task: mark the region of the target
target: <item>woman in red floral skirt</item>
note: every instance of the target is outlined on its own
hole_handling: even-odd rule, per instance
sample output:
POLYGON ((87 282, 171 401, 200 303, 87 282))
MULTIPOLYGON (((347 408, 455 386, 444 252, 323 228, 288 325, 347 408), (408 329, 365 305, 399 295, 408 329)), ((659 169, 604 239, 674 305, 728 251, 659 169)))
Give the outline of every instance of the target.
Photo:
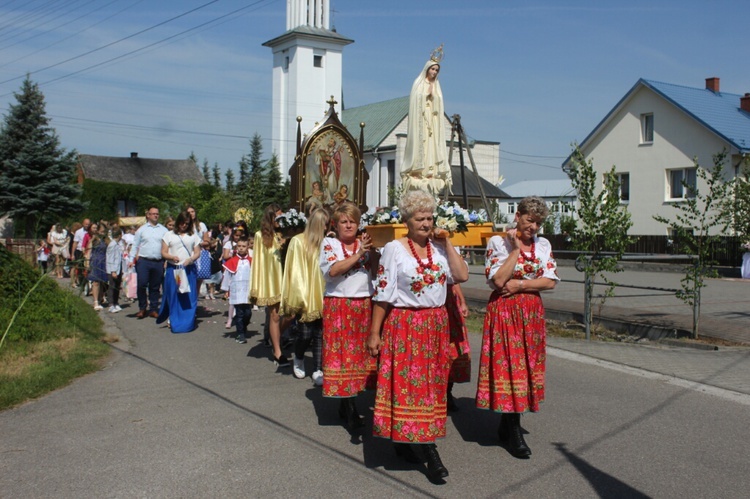
POLYGON ((476 402, 477 407, 502 413, 497 435, 511 454, 519 458, 527 458, 532 454, 523 437, 520 425, 520 413, 538 411, 545 394, 546 333, 543 306, 539 291, 553 289, 559 279, 556 273, 556 265, 549 241, 535 235, 549 212, 544 200, 538 197, 526 197, 520 202, 515 216, 516 228, 508 230, 506 237, 493 236, 487 244, 485 270, 488 284, 494 289, 488 304, 484 327, 476 402))
POLYGON ((435 483, 449 474, 441 461, 434 441, 445 436, 447 383, 450 360, 448 317, 445 307, 447 282, 451 277, 456 284, 468 279, 468 267, 447 239, 433 238, 433 215, 436 205, 431 195, 419 190, 406 192, 399 204, 400 213, 408 231, 406 237, 385 244, 380 261, 368 347, 372 355, 379 355, 377 387, 373 425, 374 435, 392 440, 396 445, 396 453, 411 462, 420 462, 411 444, 420 444, 426 458, 428 478, 435 483))
POLYGON ((372 246, 371 237, 366 233, 357 239, 361 213, 354 203, 345 202, 334 211, 332 218, 337 237, 327 237, 323 240, 320 258, 320 265, 326 284, 323 313, 323 397, 340 398, 339 415, 346 420, 347 427, 351 430, 364 426, 355 403, 358 394, 368 388, 374 388, 376 379, 376 361, 367 351, 366 343, 370 329, 373 291, 371 269, 377 268, 379 255, 372 246))

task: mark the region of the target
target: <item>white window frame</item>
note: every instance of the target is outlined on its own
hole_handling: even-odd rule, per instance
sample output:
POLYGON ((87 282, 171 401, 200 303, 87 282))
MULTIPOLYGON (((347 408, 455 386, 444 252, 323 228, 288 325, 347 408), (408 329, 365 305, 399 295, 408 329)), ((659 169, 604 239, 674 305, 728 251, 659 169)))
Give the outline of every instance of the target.
POLYGON ((517 202, 508 202, 506 211, 508 215, 515 215, 517 206, 517 202))
POLYGON ((641 139, 640 144, 646 145, 653 144, 654 134, 654 117, 653 113, 645 113, 641 115, 640 119, 641 125, 641 139))
POLYGON ((688 168, 666 169, 666 201, 682 201, 694 198, 697 185, 697 168, 693 167, 686 167, 688 168), (690 188, 685 186, 681 181, 692 178, 693 181, 692 186, 692 194, 690 188), (678 191, 679 196, 675 195, 674 191, 678 191), (679 179, 674 177, 679 173, 679 179))

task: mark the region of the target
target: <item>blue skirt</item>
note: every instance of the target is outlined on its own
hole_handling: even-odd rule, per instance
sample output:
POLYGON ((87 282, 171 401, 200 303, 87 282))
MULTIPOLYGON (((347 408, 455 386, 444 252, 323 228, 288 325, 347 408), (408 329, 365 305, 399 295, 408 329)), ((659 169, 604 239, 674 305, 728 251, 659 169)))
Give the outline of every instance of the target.
POLYGON ((190 265, 185 267, 185 269, 190 287, 190 292, 186 293, 179 293, 177 284, 174 277, 174 266, 168 264, 166 270, 165 277, 163 283, 163 296, 159 316, 156 321, 157 325, 169 319, 172 333, 183 333, 190 332, 196 328, 196 313, 198 293, 197 278, 197 269, 195 264, 190 265))

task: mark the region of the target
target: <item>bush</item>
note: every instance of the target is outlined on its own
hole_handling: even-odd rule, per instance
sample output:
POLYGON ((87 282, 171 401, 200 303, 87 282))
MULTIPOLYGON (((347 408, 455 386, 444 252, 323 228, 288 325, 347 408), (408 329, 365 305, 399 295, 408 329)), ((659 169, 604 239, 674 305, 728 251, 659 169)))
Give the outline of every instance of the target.
POLYGON ((60 289, 50 277, 43 277, 13 320, 13 316, 30 290, 40 279, 40 273, 19 257, 0 244, 0 337, 4 334, 12 319, 13 323, 5 339, 6 344, 20 341, 35 342, 74 336, 81 333, 98 337, 102 336, 101 328, 102 323, 95 311, 77 296, 70 292, 60 289))

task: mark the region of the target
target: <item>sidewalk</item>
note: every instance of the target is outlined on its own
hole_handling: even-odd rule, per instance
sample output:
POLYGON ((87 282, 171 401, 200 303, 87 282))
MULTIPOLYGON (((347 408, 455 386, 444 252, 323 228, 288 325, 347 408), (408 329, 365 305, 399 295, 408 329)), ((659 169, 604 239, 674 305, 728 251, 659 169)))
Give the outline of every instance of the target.
MULTIPOLYGON (((615 296, 608 299, 600 309, 597 298, 605 291, 603 286, 595 286, 594 315, 595 319, 630 325, 644 333, 650 328, 665 329, 677 336, 684 336, 692 332, 693 310, 675 296, 675 290, 680 288, 683 274, 671 272, 624 270, 626 271, 608 276, 620 285, 615 289, 615 296)), ((726 278, 722 279, 707 279, 707 285, 702 290, 699 326, 699 336, 721 339, 750 346, 750 280, 726 278)), ((580 320, 583 314, 583 274, 566 265, 562 265, 557 269, 561 280, 554 290, 542 293, 547 314, 554 319, 557 313, 580 320)), ((470 266, 470 280, 462 286, 465 296, 476 306, 484 306, 491 293, 485 282, 482 266, 470 266)))

